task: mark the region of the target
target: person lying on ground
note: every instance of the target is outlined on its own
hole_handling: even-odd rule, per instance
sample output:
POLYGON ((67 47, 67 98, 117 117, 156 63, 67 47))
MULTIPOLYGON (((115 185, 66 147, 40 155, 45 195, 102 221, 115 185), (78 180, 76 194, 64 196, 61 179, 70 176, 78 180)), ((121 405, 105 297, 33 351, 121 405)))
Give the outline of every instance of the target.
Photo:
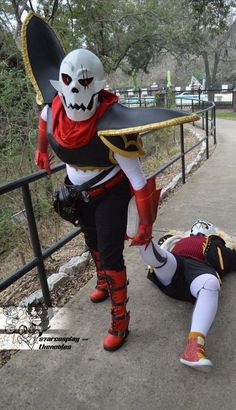
POLYGON ((147 277, 165 293, 169 296, 177 299, 194 303, 190 330, 186 346, 180 358, 181 363, 197 370, 207 371, 211 369, 213 365, 211 361, 206 357, 205 350, 205 339, 214 321, 218 308, 219 294, 223 278, 228 273, 236 270, 236 250, 228 247, 222 237, 217 234, 216 227, 209 222, 199 220, 193 224, 188 236, 173 235, 168 235, 160 239, 158 244, 152 239, 148 246, 141 246, 139 247, 142 258, 149 266, 147 277))

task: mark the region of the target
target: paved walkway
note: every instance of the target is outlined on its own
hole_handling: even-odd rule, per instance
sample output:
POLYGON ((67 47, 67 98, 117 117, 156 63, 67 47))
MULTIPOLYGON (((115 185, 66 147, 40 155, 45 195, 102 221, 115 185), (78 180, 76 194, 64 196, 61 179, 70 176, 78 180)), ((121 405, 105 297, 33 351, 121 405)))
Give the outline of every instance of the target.
MULTIPOLYGON (((94 283, 94 279, 83 288, 52 321, 51 331, 58 328, 64 317, 65 323, 64 336, 81 337, 79 344, 73 341, 71 350, 54 350, 22 351, 16 354, 1 370, 1 390, 0 409, 57 410, 183 410, 233 410, 236 406, 236 312, 235 308, 236 280, 233 274, 228 277, 223 288, 221 302, 216 320, 208 338, 208 353, 214 364, 212 372, 207 374, 195 372, 179 363, 178 356, 183 348, 189 327, 192 306, 187 303, 174 301, 163 294, 146 279, 145 269, 136 249, 127 248, 127 264, 130 280, 129 292, 130 300, 128 305, 131 312, 131 330, 128 340, 119 351, 112 353, 104 351, 102 347, 102 340, 109 322, 109 305, 108 300, 98 306, 88 302, 88 294, 94 283)), ((231 234, 236 233, 236 143, 235 122, 222 120, 217 123, 218 145, 210 159, 201 166, 161 209, 156 227, 156 237, 160 236, 163 230, 174 229, 188 229, 193 221, 199 217, 209 220, 231 234)))

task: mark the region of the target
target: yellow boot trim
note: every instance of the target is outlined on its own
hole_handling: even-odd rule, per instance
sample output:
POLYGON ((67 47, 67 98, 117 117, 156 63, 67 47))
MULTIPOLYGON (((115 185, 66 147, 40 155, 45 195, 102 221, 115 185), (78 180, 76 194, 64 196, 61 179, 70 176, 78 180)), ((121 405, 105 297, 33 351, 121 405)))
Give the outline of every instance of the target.
POLYGON ((206 358, 205 353, 205 347, 204 349, 205 341, 205 335, 199 332, 190 332, 188 338, 189 339, 195 337, 193 338, 197 338, 197 342, 198 346, 197 357, 198 355, 199 359, 204 358, 206 358))
POLYGON ((192 337, 200 337, 204 339, 204 342, 206 337, 204 334, 203 334, 199 332, 195 332, 193 331, 189 333, 188 338, 188 339, 192 337))

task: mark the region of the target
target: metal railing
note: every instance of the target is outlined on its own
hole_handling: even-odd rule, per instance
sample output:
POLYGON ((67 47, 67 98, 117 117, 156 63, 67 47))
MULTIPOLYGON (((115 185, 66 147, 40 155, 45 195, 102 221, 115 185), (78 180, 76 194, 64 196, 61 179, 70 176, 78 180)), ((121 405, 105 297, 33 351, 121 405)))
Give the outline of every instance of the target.
MULTIPOLYGON (((34 258, 29 262, 24 265, 13 274, 6 279, 0 282, 0 291, 4 290, 34 268, 37 268, 39 278, 43 296, 46 307, 51 307, 52 305, 45 269, 44 260, 55 252, 76 236, 81 232, 80 228, 73 229, 70 233, 43 251, 42 250, 40 242, 32 203, 31 194, 29 185, 38 180, 47 176, 46 171, 39 171, 29 175, 8 183, 0 187, 0 195, 8 193, 16 189, 21 189, 22 191, 23 198, 30 236, 31 243, 34 254, 34 258)), ((65 168, 65 164, 60 164, 53 167, 51 173, 55 173, 65 168)))
MULTIPOLYGON (((198 104, 198 111, 193 103, 192 107, 192 111, 199 115, 201 118, 201 127, 205 132, 205 136, 200 139, 193 145, 187 149, 185 149, 184 132, 184 126, 182 123, 180 126, 180 152, 177 154, 169 161, 162 166, 156 171, 151 175, 158 176, 176 162, 180 160, 181 162, 181 167, 182 183, 184 184, 186 181, 186 174, 185 157, 188 153, 192 151, 198 146, 204 142, 206 143, 206 159, 210 158, 209 157, 209 137, 212 136, 214 145, 216 144, 216 111, 214 103, 207 102, 202 102, 200 111, 199 109, 200 107, 198 104), (210 116, 208 115, 210 111, 210 116)), ((193 125, 197 125, 194 122, 193 125)))
MULTIPOLYGON (((52 307, 50 292, 48 286, 44 260, 50 256, 74 238, 81 233, 81 228, 74 228, 70 233, 54 243, 45 250, 43 250, 40 241, 31 197, 30 184, 47 176, 46 171, 39 171, 8 183, 0 187, 0 196, 18 189, 22 190, 23 199, 29 230, 31 243, 34 255, 34 258, 24 265, 14 273, 0 282, 0 292, 4 290, 33 269, 37 268, 44 301, 46 307, 52 307)), ((215 103, 203 102, 197 106, 193 103, 191 107, 193 111, 201 116, 201 127, 205 132, 205 136, 195 144, 189 148, 185 150, 184 131, 184 126, 180 124, 180 152, 164 165, 159 168, 153 175, 157 176, 163 172, 177 161, 181 160, 182 174, 182 184, 186 182, 185 156, 203 142, 206 141, 206 159, 209 159, 209 136, 213 136, 214 140, 214 144, 216 144, 216 128, 215 103)), ((52 167, 52 173, 59 172, 65 168, 65 164, 60 164, 52 167)))
POLYGON ((119 96, 121 103, 129 107, 134 107, 141 106, 139 107, 161 106, 169 106, 169 103, 175 103, 179 109, 183 105, 190 107, 192 103, 197 104, 202 101, 210 101, 214 103, 217 108, 233 108, 236 103, 236 89, 223 89, 201 90, 202 89, 185 91, 187 90, 178 91, 174 89, 147 89, 142 89, 134 90, 128 89, 116 90, 116 92, 119 96), (185 104, 181 103, 185 100, 185 104))

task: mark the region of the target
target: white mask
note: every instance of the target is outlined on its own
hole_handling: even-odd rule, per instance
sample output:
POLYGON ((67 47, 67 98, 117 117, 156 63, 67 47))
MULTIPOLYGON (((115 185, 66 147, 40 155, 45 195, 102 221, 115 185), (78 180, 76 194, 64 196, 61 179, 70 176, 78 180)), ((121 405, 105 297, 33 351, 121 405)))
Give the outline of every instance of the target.
POLYGON ((58 92, 67 115, 72 121, 83 121, 92 117, 98 106, 98 92, 103 89, 106 83, 104 76, 103 66, 98 57, 88 50, 84 49, 76 49, 69 53, 62 61, 60 68, 59 81, 51 80, 50 81, 53 86, 58 92))
POLYGON ((214 225, 212 223, 201 220, 197 220, 193 225, 191 228, 190 234, 193 235, 197 235, 202 234, 207 236, 208 235, 215 235, 216 233, 216 229, 214 225))

